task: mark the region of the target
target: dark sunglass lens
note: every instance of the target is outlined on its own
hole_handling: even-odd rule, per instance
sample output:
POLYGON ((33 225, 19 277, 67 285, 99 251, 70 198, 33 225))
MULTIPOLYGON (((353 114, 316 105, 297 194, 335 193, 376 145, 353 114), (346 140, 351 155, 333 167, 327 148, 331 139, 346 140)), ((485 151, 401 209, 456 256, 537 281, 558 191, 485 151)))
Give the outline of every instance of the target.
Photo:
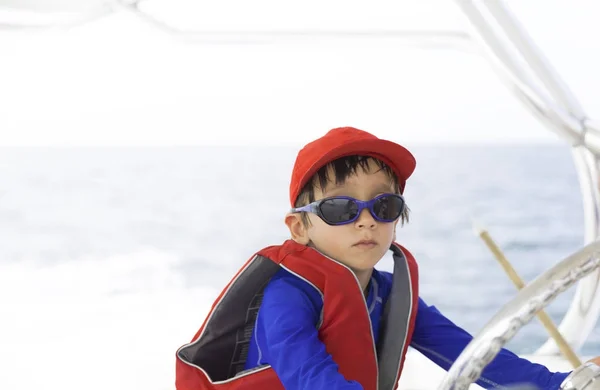
POLYGON ((358 205, 354 202, 347 199, 333 198, 335 199, 328 199, 321 203, 320 208, 322 216, 328 223, 335 224, 347 222, 355 218, 358 212, 358 205))
POLYGON ((379 219, 387 221, 392 221, 398 218, 401 214, 403 210, 404 206, 404 202, 402 198, 398 196, 390 195, 386 195, 377 199, 373 206, 373 210, 375 214, 379 219))

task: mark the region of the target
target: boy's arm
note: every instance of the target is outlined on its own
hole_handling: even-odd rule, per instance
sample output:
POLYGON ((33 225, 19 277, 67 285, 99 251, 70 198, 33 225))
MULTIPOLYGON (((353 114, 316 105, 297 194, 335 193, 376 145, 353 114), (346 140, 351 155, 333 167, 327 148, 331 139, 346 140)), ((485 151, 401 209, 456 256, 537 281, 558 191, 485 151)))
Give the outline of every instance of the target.
POLYGON ((265 291, 264 296, 257 319, 256 342, 263 357, 262 361, 271 365, 286 389, 292 390, 363 390, 362 386, 358 382, 346 380, 338 370, 338 366, 327 352, 323 343, 319 340, 316 325, 319 320, 320 307, 317 312, 314 304, 305 292, 284 279, 271 280, 265 291))
MULTIPOLYGON (((423 300, 419 299, 419 306, 411 346, 419 351, 442 368, 448 370, 467 345, 473 338, 469 333, 457 326, 444 316, 433 306, 428 306, 423 300)), ((519 357, 506 349, 502 349, 493 361, 486 367, 477 383, 484 388, 528 383, 536 386, 541 389, 548 390, 558 389, 563 380, 567 377, 569 373, 552 373, 544 366, 519 357)))

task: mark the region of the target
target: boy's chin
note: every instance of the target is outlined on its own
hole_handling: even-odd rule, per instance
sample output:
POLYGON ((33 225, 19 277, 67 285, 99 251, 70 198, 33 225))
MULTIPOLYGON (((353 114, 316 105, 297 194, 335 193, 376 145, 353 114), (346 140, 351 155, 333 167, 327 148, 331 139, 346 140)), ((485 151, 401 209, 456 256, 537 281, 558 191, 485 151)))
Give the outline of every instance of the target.
POLYGON ((381 258, 378 259, 373 258, 369 259, 352 259, 352 261, 344 262, 349 268, 356 272, 365 271, 369 271, 373 269, 379 262, 381 258))

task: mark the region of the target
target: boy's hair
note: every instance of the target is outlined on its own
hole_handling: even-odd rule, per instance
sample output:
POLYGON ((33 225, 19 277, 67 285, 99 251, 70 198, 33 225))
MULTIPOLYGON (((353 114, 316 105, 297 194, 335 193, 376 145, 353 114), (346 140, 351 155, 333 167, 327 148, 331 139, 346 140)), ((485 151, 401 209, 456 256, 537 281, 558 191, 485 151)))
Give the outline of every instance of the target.
MULTIPOLYGON (((400 194, 400 188, 398 180, 396 176, 390 167, 380 160, 369 156, 353 155, 337 159, 320 168, 317 172, 307 183, 302 189, 296 200, 295 207, 299 207, 304 206, 315 201, 315 189, 317 185, 322 189, 326 188, 327 184, 333 181, 329 176, 329 168, 331 168, 335 177, 335 184, 340 185, 344 183, 348 177, 356 174, 359 167, 367 172, 369 160, 375 162, 379 168, 385 172, 390 179, 394 189, 395 193, 400 194)), ((409 222, 409 208, 405 206, 400 218, 401 225, 409 222)), ((306 212, 301 212, 301 219, 305 226, 311 226, 306 212)))

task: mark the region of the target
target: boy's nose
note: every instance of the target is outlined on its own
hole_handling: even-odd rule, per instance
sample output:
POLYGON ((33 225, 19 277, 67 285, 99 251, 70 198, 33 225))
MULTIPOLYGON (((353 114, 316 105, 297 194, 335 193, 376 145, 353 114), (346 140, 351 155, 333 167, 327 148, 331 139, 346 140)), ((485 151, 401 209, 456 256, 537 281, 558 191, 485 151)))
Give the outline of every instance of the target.
POLYGON ((373 217, 368 209, 363 209, 359 215, 358 219, 356 221, 357 227, 362 228, 372 228, 376 226, 377 222, 373 217))

